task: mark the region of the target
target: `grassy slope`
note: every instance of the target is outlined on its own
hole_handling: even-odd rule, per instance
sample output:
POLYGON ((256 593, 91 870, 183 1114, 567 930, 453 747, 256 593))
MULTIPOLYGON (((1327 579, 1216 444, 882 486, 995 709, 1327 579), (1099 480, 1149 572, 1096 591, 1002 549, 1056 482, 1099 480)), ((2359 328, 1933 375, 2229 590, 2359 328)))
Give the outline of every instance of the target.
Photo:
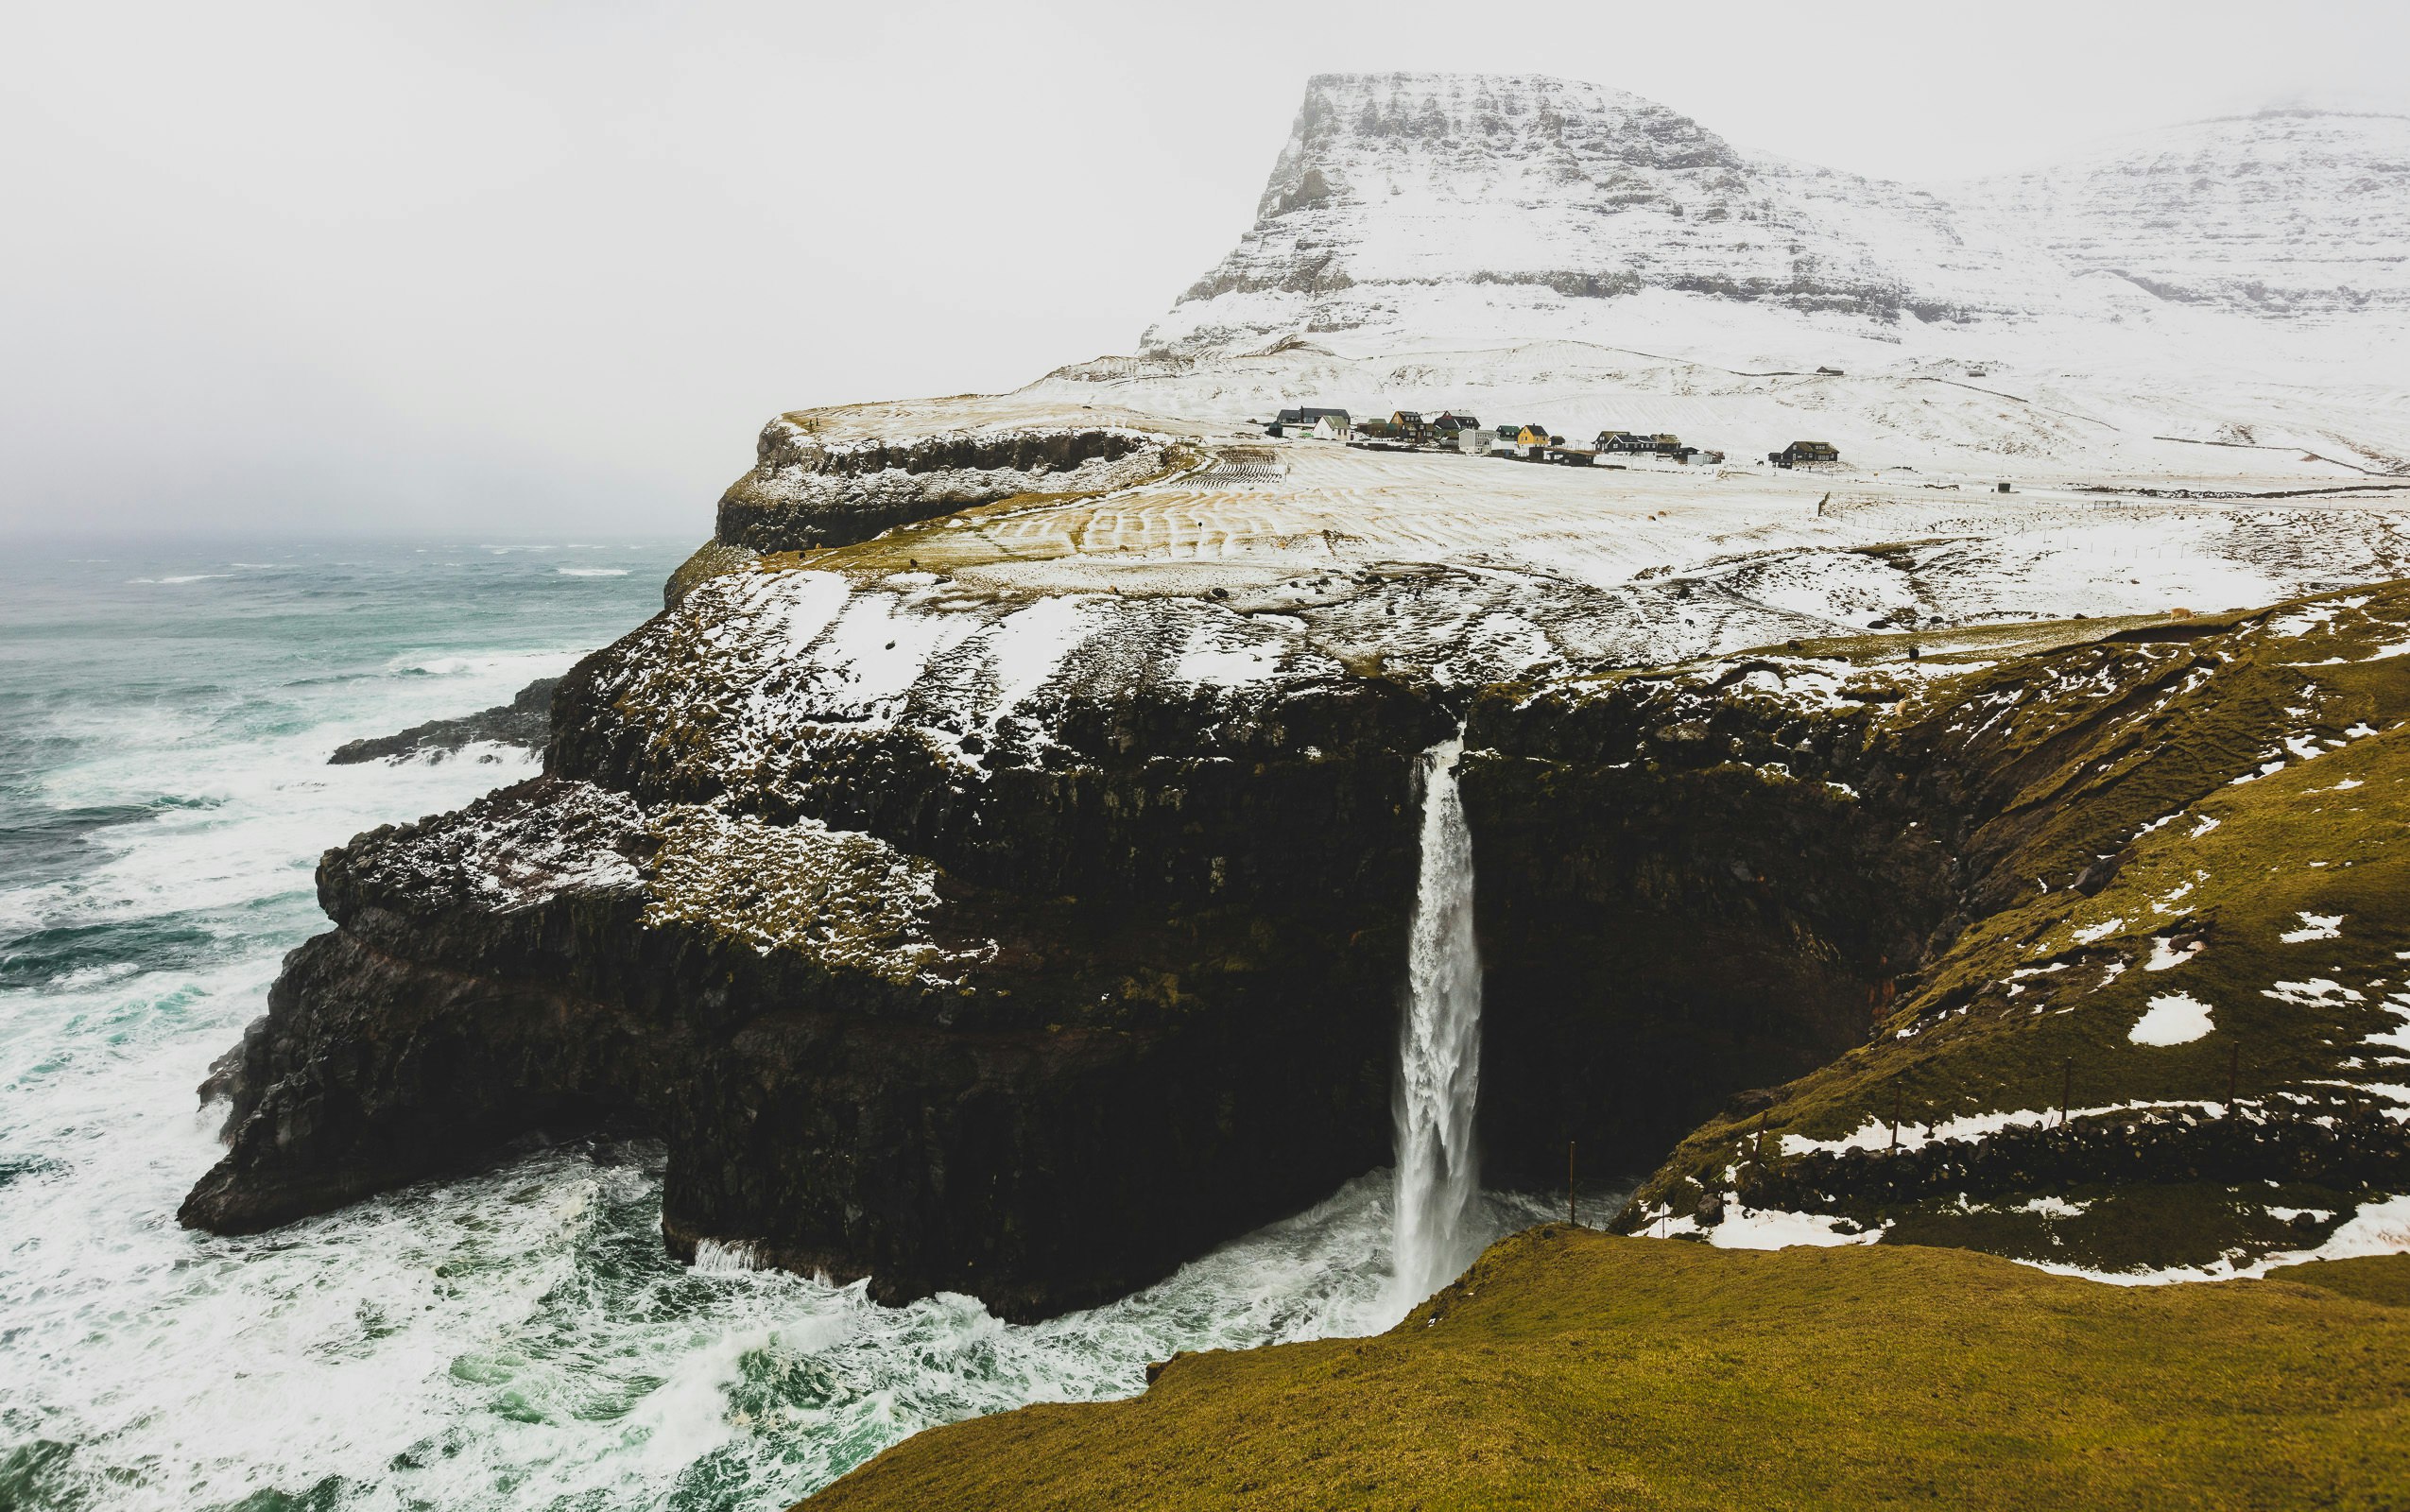
MULTIPOLYGON (((1764 1120, 1769 1150, 1786 1134, 1828 1142, 1901 1115, 1908 1129, 1983 1113, 2053 1109, 2068 1090, 2077 1111, 2152 1102, 2195 1103, 2195 1117, 2220 1116, 2231 1074, 2246 1108, 2400 1101, 2410 1072, 2403 1046, 2368 1039, 2400 1032, 2410 1004, 2410 655, 2385 654, 2410 642, 2410 589, 2398 583, 2252 615, 2185 642, 2071 647, 1937 682, 1895 713, 1883 738, 1946 750, 1996 783, 2005 813, 1975 838, 1991 881, 1972 924, 1902 992, 1876 1041, 1791 1086, 1764 1120), (2181 1045, 2136 1044, 2128 1035, 2154 1001, 2180 993, 2211 1007, 2212 1032, 2181 1045), (2307 914, 2341 920, 2332 937, 2298 940, 2307 914), (2070 886, 2088 865, 2116 865, 2106 885, 2070 886)), ((2109 1267, 2183 1264, 2309 1245, 2350 1211, 2352 1194, 2312 1189, 2244 1192, 2222 1186, 2141 1192, 2046 1185, 1968 1207, 1952 1194, 1851 1214, 1892 1223, 1888 1240, 1970 1245, 2008 1254, 2109 1267), (2014 1210, 2034 1195, 2092 1203, 2079 1217, 2014 1210), (2276 1219, 2267 1204, 2334 1213, 2307 1230, 2276 1219)), ((1732 1162, 1759 1145, 1755 1113, 1710 1122, 1676 1151, 1626 1217, 1691 1211, 1703 1185, 1728 1186, 1732 1162)))
POLYGON ((2305 1284, 2277 1280, 2168 1288, 2123 1288, 2052 1276, 1969 1251, 1915 1247, 1730 1251, 1547 1228, 1506 1240, 1400 1328, 1381 1337, 1180 1357, 1143 1397, 1118 1403, 1037 1406, 928 1432, 898 1446, 813 1499, 810 1508, 1791 1507, 1902 1503, 1963 1507, 2381 1507, 2410 1501, 2410 1257, 2303 1266, 2305 1284))

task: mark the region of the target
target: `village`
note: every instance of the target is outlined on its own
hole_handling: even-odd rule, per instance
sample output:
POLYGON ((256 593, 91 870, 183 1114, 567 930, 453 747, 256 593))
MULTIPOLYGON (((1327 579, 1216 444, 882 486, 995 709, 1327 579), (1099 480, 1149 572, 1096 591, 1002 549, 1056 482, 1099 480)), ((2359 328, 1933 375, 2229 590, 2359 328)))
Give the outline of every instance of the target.
MULTIPOLYGON (((1568 445, 1566 438, 1539 423, 1484 425, 1477 418, 1449 410, 1428 420, 1418 410, 1397 410, 1385 420, 1355 421, 1347 409, 1302 406, 1282 409, 1265 427, 1266 436, 1333 441, 1372 450, 1437 451, 1572 466, 1622 467, 1634 458, 1652 458, 1681 465, 1722 465, 1726 453, 1690 445, 1672 434, 1646 434, 1610 428, 1600 430, 1588 446, 1568 445)), ((1833 466, 1841 462, 1837 447, 1822 440, 1795 440, 1766 455, 1766 464, 1780 468, 1833 466)))

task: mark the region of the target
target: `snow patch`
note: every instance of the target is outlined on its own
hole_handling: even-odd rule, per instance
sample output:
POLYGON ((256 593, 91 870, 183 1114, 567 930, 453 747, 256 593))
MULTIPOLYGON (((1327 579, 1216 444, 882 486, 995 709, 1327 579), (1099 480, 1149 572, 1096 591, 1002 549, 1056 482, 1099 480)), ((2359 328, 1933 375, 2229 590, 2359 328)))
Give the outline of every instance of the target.
POLYGON ((2172 947, 2172 937, 2160 936, 2153 939, 2151 955, 2144 965, 2144 970, 2155 972, 2169 970, 2183 964, 2201 953, 2204 947, 2203 942, 2197 939, 2192 941, 2179 951, 2172 947))
POLYGON ((2192 1042, 2208 1035, 2212 1028, 2210 1006, 2187 994, 2178 993, 2152 998, 2147 1012, 2128 1030, 2129 1042, 2153 1046, 2171 1046, 2192 1042))
POLYGON ((2321 916, 2301 910, 2298 915, 2302 927, 2282 933, 2280 936, 2281 943, 2296 944, 2339 937, 2341 923, 2346 916, 2321 916))

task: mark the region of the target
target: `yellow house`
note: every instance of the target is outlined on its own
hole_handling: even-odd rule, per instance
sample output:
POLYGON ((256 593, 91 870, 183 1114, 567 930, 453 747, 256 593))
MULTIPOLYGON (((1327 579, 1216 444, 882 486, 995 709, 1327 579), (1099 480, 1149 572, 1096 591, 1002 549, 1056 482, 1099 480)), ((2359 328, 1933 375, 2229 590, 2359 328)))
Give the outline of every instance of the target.
POLYGON ((1517 445, 1544 447, 1554 443, 1543 426, 1526 424, 1522 427, 1516 436, 1517 445))

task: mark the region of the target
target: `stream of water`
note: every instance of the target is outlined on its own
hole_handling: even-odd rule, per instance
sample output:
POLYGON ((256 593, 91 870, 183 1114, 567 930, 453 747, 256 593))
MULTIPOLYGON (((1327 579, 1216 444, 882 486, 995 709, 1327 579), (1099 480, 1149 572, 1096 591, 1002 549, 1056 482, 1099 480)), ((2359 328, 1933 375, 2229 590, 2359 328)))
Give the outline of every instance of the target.
POLYGON ((1396 1161, 1394 1178, 1396 1297, 1409 1308, 1461 1273, 1487 1241, 1474 1218, 1479 1194, 1474 1119, 1478 1096, 1482 979, 1473 927, 1474 870, 1471 838, 1456 779, 1462 735, 1426 752, 1420 772, 1423 795, 1418 893, 1409 934, 1408 1001, 1401 1021, 1399 1068, 1393 1097, 1396 1161))

